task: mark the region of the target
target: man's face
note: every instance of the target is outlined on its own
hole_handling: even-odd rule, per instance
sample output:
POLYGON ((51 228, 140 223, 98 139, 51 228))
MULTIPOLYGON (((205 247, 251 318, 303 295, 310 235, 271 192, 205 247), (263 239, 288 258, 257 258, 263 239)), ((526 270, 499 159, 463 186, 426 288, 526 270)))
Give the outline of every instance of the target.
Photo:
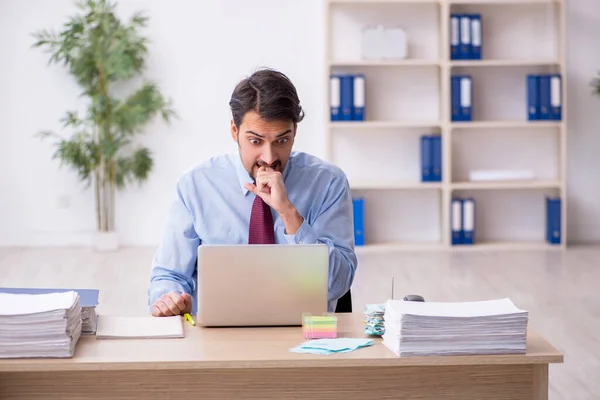
POLYGON ((293 122, 281 121, 266 122, 255 112, 248 112, 244 117, 238 129, 233 121, 231 121, 231 131, 233 140, 237 142, 239 146, 240 155, 243 165, 251 177, 255 179, 258 168, 262 166, 271 166, 275 171, 283 172, 287 164, 291 152, 296 130, 293 122))

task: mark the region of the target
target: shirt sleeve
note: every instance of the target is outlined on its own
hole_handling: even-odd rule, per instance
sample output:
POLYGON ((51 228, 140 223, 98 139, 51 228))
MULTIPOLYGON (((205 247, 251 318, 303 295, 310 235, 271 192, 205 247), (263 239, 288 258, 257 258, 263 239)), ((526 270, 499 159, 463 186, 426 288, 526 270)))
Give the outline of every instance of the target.
POLYGON ((176 195, 171 205, 167 220, 166 226, 161 243, 158 248, 153 259, 148 294, 148 304, 150 308, 161 295, 172 291, 176 291, 193 295, 196 289, 194 274, 197 257, 197 251, 200 241, 194 227, 193 215, 185 202, 184 195, 186 188, 184 180, 179 180, 177 187, 176 195))
POLYGON ((300 227, 295 234, 285 234, 288 244, 311 244, 324 243, 329 247, 329 301, 334 301, 340 298, 349 290, 354 279, 357 264, 357 260, 354 250, 354 234, 352 197, 346 177, 342 174, 334 179, 328 189, 323 203, 317 216, 309 223, 306 216, 302 216, 304 220, 300 227))

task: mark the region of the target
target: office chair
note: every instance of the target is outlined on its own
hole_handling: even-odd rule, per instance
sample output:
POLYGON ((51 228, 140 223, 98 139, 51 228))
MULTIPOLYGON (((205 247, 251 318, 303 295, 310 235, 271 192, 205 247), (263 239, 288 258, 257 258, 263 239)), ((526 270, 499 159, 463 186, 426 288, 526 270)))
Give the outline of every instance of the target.
POLYGON ((335 313, 351 313, 352 311, 352 304, 351 293, 350 288, 342 297, 338 299, 335 311, 335 313))
MULTIPOLYGON (((336 306, 335 313, 352 313, 352 307, 351 292, 349 289, 338 301, 336 306)), ((408 301, 425 302, 424 297, 419 295, 406 295, 403 299, 404 301, 408 301)))

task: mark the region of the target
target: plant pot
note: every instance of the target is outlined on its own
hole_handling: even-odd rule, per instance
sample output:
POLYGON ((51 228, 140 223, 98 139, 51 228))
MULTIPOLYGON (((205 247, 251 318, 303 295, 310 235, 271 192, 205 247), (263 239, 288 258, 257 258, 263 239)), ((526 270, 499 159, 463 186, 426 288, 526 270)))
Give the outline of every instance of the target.
POLYGON ((112 231, 104 232, 106 231, 96 232, 94 239, 94 246, 95 250, 102 252, 113 251, 117 251, 119 248, 118 232, 112 231))

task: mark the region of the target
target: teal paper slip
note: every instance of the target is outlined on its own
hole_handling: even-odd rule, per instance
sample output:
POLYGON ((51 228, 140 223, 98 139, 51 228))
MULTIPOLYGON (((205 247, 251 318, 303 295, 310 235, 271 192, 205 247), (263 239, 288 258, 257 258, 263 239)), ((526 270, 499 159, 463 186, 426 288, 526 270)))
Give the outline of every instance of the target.
POLYGON ((360 348, 369 346, 373 344, 373 339, 353 338, 336 338, 334 339, 320 339, 307 341, 294 348, 290 349, 291 352, 313 354, 326 355, 350 352, 360 348))

